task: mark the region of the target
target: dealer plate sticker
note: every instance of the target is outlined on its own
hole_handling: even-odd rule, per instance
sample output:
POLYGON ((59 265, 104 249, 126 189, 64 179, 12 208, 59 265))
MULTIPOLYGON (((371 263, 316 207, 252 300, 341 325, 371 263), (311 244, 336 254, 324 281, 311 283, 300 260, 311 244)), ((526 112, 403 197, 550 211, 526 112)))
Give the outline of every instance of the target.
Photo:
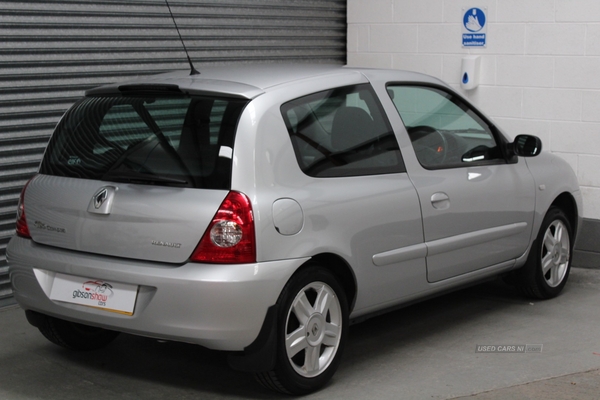
POLYGON ((133 315, 138 290, 138 286, 100 280, 79 277, 61 274, 56 274, 50 295, 52 300, 88 306, 127 315, 133 315))

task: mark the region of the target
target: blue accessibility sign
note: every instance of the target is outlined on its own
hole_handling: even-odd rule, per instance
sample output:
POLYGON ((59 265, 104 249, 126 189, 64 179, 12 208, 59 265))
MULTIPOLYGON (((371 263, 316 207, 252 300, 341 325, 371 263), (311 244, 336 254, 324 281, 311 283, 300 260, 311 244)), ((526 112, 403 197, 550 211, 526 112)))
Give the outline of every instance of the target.
POLYGON ((463 18, 462 43, 463 47, 486 47, 487 32, 486 15, 484 10, 474 7, 465 11, 463 18))

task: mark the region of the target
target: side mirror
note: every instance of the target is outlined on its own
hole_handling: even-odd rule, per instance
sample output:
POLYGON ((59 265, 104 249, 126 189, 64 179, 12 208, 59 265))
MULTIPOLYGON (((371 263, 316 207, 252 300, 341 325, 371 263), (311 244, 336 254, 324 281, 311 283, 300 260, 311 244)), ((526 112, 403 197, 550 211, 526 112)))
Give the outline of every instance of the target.
POLYGON ((514 155, 525 157, 532 157, 536 156, 541 153, 542 148, 542 144, 541 140, 537 137, 532 135, 518 135, 513 142, 508 145, 509 152, 510 152, 514 155))

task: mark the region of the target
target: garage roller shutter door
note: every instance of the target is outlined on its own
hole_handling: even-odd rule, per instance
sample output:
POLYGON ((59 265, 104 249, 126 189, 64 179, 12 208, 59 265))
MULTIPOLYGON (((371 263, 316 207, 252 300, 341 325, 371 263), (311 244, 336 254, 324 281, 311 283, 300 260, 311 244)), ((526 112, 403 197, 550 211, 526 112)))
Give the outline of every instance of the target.
MULTIPOLYGON (((23 185, 36 171, 45 146, 53 129, 63 112, 88 88, 132 77, 188 67, 178 36, 163 0, 132 0, 110 1, 57 0, 7 1, 0 0, 0 300, 10 296, 5 255, 6 246, 14 231, 14 220, 18 196, 23 185)), ((236 62, 311 62, 344 64, 346 59, 346 0, 174 0, 169 2, 191 57, 199 70, 202 65, 236 62)))

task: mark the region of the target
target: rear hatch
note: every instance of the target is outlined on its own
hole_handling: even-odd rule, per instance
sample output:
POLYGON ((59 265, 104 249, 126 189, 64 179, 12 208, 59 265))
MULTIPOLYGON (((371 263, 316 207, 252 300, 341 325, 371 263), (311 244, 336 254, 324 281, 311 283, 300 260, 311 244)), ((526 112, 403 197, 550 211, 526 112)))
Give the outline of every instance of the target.
POLYGON ((40 167, 40 174, 28 184, 24 200, 31 237, 37 243, 96 254, 171 263, 183 263, 189 258, 230 189, 234 137, 239 117, 249 100, 237 98, 212 96, 190 96, 174 91, 168 93, 139 90, 83 98, 68 111, 53 134, 40 167))

